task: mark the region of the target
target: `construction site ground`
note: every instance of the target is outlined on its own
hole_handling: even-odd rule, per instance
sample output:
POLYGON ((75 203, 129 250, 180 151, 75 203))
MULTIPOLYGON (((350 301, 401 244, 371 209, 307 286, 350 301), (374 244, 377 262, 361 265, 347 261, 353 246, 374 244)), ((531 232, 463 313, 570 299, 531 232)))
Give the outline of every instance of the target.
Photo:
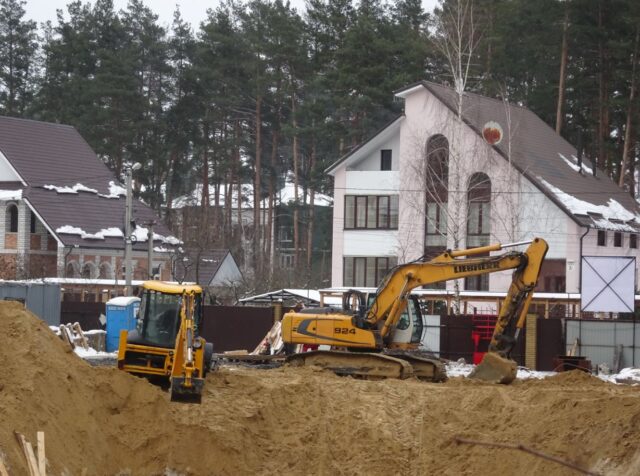
POLYGON ((38 429, 46 433, 47 475, 181 474, 190 475, 335 475, 443 474, 448 475, 574 475, 577 471, 518 450, 456 443, 456 436, 480 442, 519 444, 606 475, 640 475, 640 387, 607 383, 582 372, 569 372, 543 379, 519 380, 509 386, 488 385, 460 377, 438 384, 409 380, 366 381, 340 377, 318 369, 222 367, 208 376, 201 405, 170 403, 166 391, 114 368, 92 367, 72 352, 43 323, 16 303, 0 304, 0 412, 1 418, 0 455, 11 475, 28 475, 26 462, 13 433, 17 430, 33 442, 38 429))

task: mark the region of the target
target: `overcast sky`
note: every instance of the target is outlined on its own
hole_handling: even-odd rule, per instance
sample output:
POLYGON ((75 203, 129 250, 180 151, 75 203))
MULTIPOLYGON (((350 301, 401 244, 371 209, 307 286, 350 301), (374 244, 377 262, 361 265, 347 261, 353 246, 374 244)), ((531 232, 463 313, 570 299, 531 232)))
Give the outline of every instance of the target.
MULTIPOLYGON (((179 5, 183 18, 188 22, 196 29, 200 23, 206 18, 206 12, 208 8, 215 8, 220 2, 217 0, 144 0, 144 2, 154 10, 159 16, 160 23, 164 25, 171 25, 176 5, 179 5)), ((66 6, 71 0, 27 0, 26 5, 26 17, 41 23, 51 20, 55 25, 56 21, 56 10, 61 9, 66 12, 66 6)), ((291 5, 300 12, 305 9, 305 0, 291 0, 291 5)), ((438 0, 423 0, 423 5, 427 11, 431 11, 438 0)), ((126 7, 128 0, 114 0, 115 9, 122 9, 126 7)))

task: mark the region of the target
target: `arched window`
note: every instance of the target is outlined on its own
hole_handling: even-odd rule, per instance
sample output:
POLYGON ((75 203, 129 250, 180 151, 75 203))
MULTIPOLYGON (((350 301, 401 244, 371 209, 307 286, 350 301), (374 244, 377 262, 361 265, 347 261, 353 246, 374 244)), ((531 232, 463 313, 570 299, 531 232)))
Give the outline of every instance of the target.
MULTIPOLYGON (((432 135, 427 141, 425 152, 424 184, 425 192, 425 220, 424 253, 425 257, 432 257, 439 254, 447 248, 447 221, 449 146, 448 140, 441 134, 432 135)), ((439 283, 428 286, 429 288, 444 289, 446 283, 439 283)))
POLYGON ((7 206, 6 213, 6 220, 5 229, 9 232, 14 233, 18 233, 18 208, 16 204, 11 204, 7 206))
POLYGON ((95 278, 96 272, 95 274, 96 267, 94 263, 90 262, 86 262, 83 266, 82 271, 82 278, 85 279, 91 279, 95 278))
POLYGON ((108 262, 103 262, 100 264, 99 273, 99 278, 102 279, 112 279, 114 278, 113 271, 111 264, 108 262))
POLYGON ((67 264, 65 272, 65 277, 70 278, 75 278, 79 277, 78 267, 78 263, 74 261, 72 261, 67 264))
MULTIPOLYGON (((490 241, 491 221, 491 182, 488 176, 483 173, 475 173, 470 178, 467 196, 467 238, 466 242, 468 248, 488 245, 490 241)), ((477 277, 467 278, 465 286, 466 290, 481 290, 485 291, 489 289, 489 275, 485 274, 477 277)))

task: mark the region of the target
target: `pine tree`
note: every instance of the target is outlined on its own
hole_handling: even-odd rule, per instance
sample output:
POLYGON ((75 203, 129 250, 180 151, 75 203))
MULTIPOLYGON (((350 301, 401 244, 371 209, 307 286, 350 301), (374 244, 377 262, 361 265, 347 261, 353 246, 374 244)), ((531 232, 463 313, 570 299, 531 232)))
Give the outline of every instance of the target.
POLYGON ((2 60, 0 71, 0 106, 3 114, 14 116, 23 115, 30 102, 34 87, 35 57, 37 51, 36 32, 36 25, 34 21, 24 20, 26 0, 0 0, 0 56, 2 60))

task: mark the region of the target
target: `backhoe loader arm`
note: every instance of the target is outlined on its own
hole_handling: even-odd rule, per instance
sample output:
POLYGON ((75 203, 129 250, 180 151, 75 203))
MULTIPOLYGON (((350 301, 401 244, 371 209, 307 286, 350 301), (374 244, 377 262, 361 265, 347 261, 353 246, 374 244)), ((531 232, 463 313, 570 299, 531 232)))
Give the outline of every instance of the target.
POLYGON ((483 247, 457 251, 447 251, 428 262, 415 262, 397 266, 386 278, 378 289, 375 301, 368 310, 364 320, 367 326, 373 327, 382 322, 380 329, 380 337, 385 338, 395 327, 406 305, 410 292, 417 287, 432 283, 515 269, 509 290, 500 311, 490 350, 500 351, 506 344, 501 337, 508 326, 514 321, 514 317, 518 315, 518 329, 522 326, 540 271, 541 266, 549 246, 543 239, 536 238, 530 242, 506 245, 496 244, 483 247), (512 251, 496 256, 476 256, 501 249, 529 243, 529 247, 523 252, 512 251))

